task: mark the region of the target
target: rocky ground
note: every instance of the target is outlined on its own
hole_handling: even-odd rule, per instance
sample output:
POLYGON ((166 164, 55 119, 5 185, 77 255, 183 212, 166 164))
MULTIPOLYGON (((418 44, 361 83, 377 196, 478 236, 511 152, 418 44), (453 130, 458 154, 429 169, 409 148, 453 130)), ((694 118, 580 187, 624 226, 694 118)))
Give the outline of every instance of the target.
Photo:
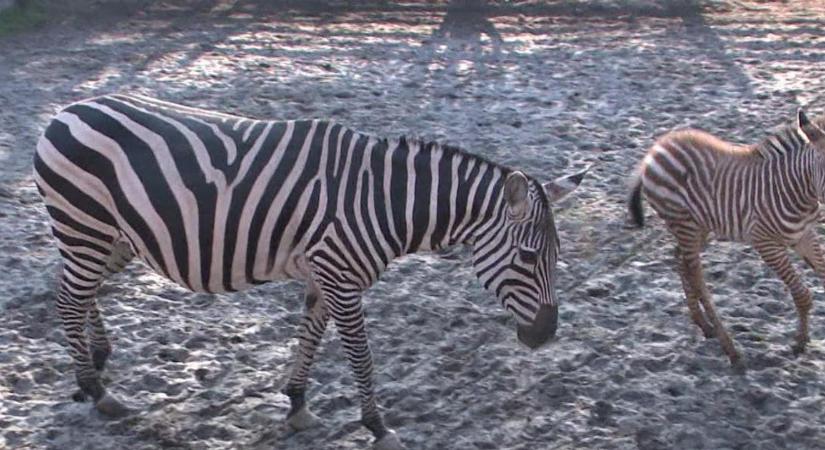
MULTIPOLYGON (((789 351, 797 322, 794 308, 780 281, 743 245, 714 243, 704 255, 718 310, 749 362, 746 376, 733 373, 715 340, 705 340, 689 320, 672 258, 672 242, 657 218, 642 230, 627 230, 624 199, 628 177, 654 137, 674 127, 697 126, 733 141, 751 142, 790 119, 800 104, 815 114, 825 112, 825 7, 816 1, 655 2, 594 0, 571 2, 493 2, 486 13, 451 14, 438 2, 367 6, 279 1, 264 7, 246 1, 136 2, 69 2, 43 27, 0 38, 0 443, 0 447, 65 449, 154 448, 361 449, 370 446, 371 435, 358 424, 357 395, 337 337, 329 333, 312 374, 311 403, 326 425, 292 436, 281 428, 288 401, 278 390, 286 375, 301 307, 302 287, 296 283, 266 285, 245 293, 214 296, 190 294, 135 264, 106 284, 100 302, 116 348, 106 377, 111 390, 140 411, 122 420, 104 420, 86 404, 73 402, 74 379, 52 302, 58 260, 31 176, 31 158, 38 133, 60 105, 92 95, 120 91, 141 93, 191 105, 271 118, 328 117, 381 136, 412 134, 453 143, 546 179, 595 163, 579 191, 556 207, 563 261, 559 268, 561 301, 559 340, 535 353, 517 345, 512 321, 474 278, 462 248, 442 255, 414 255, 397 262, 366 297, 380 396, 387 420, 410 449, 537 449, 629 448, 726 449, 825 448, 825 354, 822 343, 825 308, 814 308, 810 352, 796 359, 789 351)), ((818 301, 824 297, 821 285, 808 270, 818 301)))

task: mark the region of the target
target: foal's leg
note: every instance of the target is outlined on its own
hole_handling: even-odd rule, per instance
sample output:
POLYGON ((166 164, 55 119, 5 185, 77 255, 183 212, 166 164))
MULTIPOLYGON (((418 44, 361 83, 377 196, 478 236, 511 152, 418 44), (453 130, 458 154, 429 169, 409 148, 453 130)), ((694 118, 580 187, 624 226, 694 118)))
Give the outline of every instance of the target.
MULTIPOLYGON (((771 240, 762 240, 754 242, 754 247, 768 266, 775 271, 785 284, 792 296, 799 316, 799 324, 796 342, 792 347, 795 354, 803 352, 809 339, 808 330, 808 317, 812 302, 811 294, 792 264, 788 256, 787 248, 784 244, 771 240)), ((804 245, 797 244, 796 249, 812 266, 817 258, 821 264, 821 251, 816 255, 817 250, 803 250, 804 245)), ((816 240, 809 240, 811 244, 816 245, 816 240)))
POLYGON ((668 227, 677 239, 675 254, 677 261, 677 268, 685 293, 686 301, 692 320, 702 331, 706 339, 716 336, 713 328, 708 322, 700 305, 701 291, 691 280, 688 276, 690 269, 685 265, 686 258, 698 258, 707 235, 691 223, 690 227, 675 223, 668 223, 668 227))
POLYGON ((736 349, 733 342, 715 311, 709 292, 704 280, 700 257, 700 253, 708 234, 695 223, 679 223, 677 224, 669 224, 670 228, 677 240, 677 244, 680 248, 680 268, 685 285, 685 290, 688 297, 688 305, 693 316, 697 307, 696 300, 700 301, 704 312, 704 317, 710 322, 710 326, 698 319, 698 315, 694 315, 694 320, 702 329, 706 336, 715 334, 732 365, 739 371, 744 370, 744 363, 740 354, 736 349), (691 302, 695 303, 691 307, 691 302))
POLYGON ((287 424, 294 430, 299 431, 318 425, 321 421, 315 414, 311 412, 306 404, 305 395, 309 371, 313 362, 317 348, 321 342, 327 326, 329 315, 320 291, 311 280, 307 285, 305 296, 306 307, 304 316, 300 325, 298 337, 299 341, 299 346, 290 377, 282 392, 289 397, 291 406, 287 416, 287 424))
MULTIPOLYGON (((811 228, 794 248, 796 252, 800 255, 822 280, 825 281, 825 254, 820 243, 815 230, 811 228)), ((795 301, 800 320, 799 329, 799 334, 797 338, 797 344, 802 338, 806 344, 809 340, 807 331, 809 314, 813 303, 801 304, 795 301)), ((804 351, 804 346, 797 351, 800 352, 804 351)))
POLYGON ((677 271, 680 277, 686 297, 686 301, 691 318, 696 325, 701 329, 705 338, 711 338, 715 336, 715 332, 713 328, 708 322, 702 309, 699 299, 702 293, 695 289, 686 276, 686 272, 683 261, 683 250, 677 242, 675 254, 677 261, 677 271))

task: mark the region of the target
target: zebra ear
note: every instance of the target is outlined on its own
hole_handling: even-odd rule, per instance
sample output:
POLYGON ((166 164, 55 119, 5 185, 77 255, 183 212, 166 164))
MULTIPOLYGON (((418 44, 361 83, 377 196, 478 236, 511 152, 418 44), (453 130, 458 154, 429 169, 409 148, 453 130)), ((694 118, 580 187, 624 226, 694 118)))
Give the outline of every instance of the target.
POLYGON ((811 123, 807 116, 802 108, 798 108, 797 115, 797 126, 801 129, 810 125, 811 125, 811 123))
POLYGON ((821 139, 825 138, 825 131, 809 120, 807 116, 801 108, 799 108, 797 114, 797 127, 800 133, 810 142, 815 142, 821 139))
POLYGON ((523 217, 526 213, 528 209, 528 181, 525 175, 519 171, 514 171, 507 176, 504 186, 504 197, 512 216, 519 218, 523 217))
POLYGON ((549 200, 552 203, 559 201, 578 187, 585 175, 590 170, 590 166, 582 171, 569 175, 564 176, 556 179, 543 185, 549 200))

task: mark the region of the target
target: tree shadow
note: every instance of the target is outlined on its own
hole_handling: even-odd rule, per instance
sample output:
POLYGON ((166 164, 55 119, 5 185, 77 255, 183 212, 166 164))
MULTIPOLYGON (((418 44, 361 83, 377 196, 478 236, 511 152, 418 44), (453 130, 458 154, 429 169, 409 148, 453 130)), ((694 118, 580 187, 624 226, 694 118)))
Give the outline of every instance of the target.
MULTIPOLYGON (((31 156, 39 131, 57 107, 83 97, 122 90, 151 94, 172 101, 265 118, 332 117, 347 125, 383 136, 420 132, 546 178, 593 160, 601 163, 576 195, 576 202, 557 207, 564 252, 587 260, 593 271, 560 270, 559 288, 563 291, 627 264, 622 244, 643 240, 613 227, 624 179, 655 135, 673 127, 697 126, 733 140, 754 141, 765 127, 793 110, 799 100, 795 92, 780 95, 761 91, 753 82, 764 75, 754 68, 766 63, 815 65, 823 44, 806 39, 824 23, 817 18, 787 20, 785 29, 759 15, 741 19, 742 27, 722 27, 707 15, 701 2, 685 3, 684 9, 626 11, 606 8, 577 9, 556 0, 542 5, 488 1, 480 11, 465 11, 445 3, 423 4, 238 0, 234 3, 217 1, 175 2, 168 9, 143 11, 111 23, 57 30, 53 36, 33 35, 0 42, 0 72, 9 76, 0 85, 0 101, 12 114, 0 115, 0 151, 7 144, 15 162, 5 167, 2 181, 9 180, 13 196, 30 187, 31 156), (498 41, 499 55, 488 52, 498 41)), ((376 322, 371 330, 378 353, 396 329, 417 329, 398 315, 375 314, 399 319, 376 322)), ((454 430, 432 430, 410 419, 406 432, 433 433, 434 442, 445 441, 444 433, 479 431, 469 422, 454 430)), ((115 427, 109 437, 120 442, 160 445, 156 438, 115 427)), ((14 220, 15 225, 29 223, 47 232, 42 213, 14 220)), ((318 441, 302 438, 277 447, 302 448, 318 441)), ((816 70, 809 70, 812 91, 824 92, 816 70)), ((55 434, 76 428, 74 422, 53 422, 55 434)), ((3 213, 14 212, 17 204, 6 202, 3 213)), ((475 399, 469 394, 461 394, 458 405, 475 399)), ((486 406, 499 401, 492 398, 477 402, 486 406)), ((329 400, 322 407, 338 410, 329 400)), ((272 320, 284 320, 280 312, 272 320)))
POLYGON ((449 48, 457 48, 462 50, 482 48, 482 37, 486 35, 493 47, 493 52, 498 52, 503 42, 502 37, 488 17, 492 11, 485 0, 451 0, 444 16, 439 26, 433 31, 430 42, 435 45, 444 44, 449 48))

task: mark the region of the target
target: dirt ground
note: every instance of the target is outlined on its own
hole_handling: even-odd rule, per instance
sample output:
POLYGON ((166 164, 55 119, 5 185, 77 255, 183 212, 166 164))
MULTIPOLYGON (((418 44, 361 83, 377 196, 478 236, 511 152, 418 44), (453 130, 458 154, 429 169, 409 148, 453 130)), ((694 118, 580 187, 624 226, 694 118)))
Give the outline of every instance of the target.
MULTIPOLYGON (((643 2, 582 0, 575 2, 492 2, 484 12, 451 12, 440 2, 368 4, 309 2, 192 1, 188 2, 66 2, 48 25, 0 40, 0 448, 94 449, 131 448, 363 449, 373 439, 359 423, 357 394, 335 333, 329 333, 312 373, 309 402, 326 423, 320 428, 289 436, 281 425, 289 403, 278 391, 287 373, 301 307, 302 286, 296 283, 272 284, 234 295, 195 295, 168 283, 136 263, 105 285, 100 303, 116 347, 106 376, 109 388, 140 411, 122 420, 106 420, 70 397, 76 385, 53 306, 57 255, 31 175, 31 159, 38 134, 54 111, 69 102, 105 92, 137 92, 187 104, 264 118, 330 117, 355 128, 382 136, 417 135, 455 144, 546 180, 594 163, 580 189, 556 208, 563 260, 559 267, 561 306, 558 340, 534 353, 517 344, 512 320, 473 277, 465 249, 411 256, 397 262, 365 296, 381 401, 388 422, 410 449, 734 449, 825 448, 824 306, 813 309, 811 349, 798 359, 790 353, 797 315, 782 285, 746 246, 714 242, 705 253, 705 266, 719 312, 749 362, 747 375, 735 375, 715 340, 705 340, 689 319, 673 264, 671 239, 648 208, 649 224, 644 230, 626 229, 625 197, 629 175, 655 136, 675 127, 696 126, 733 141, 752 142, 791 118, 800 104, 814 114, 825 112, 825 6, 816 1, 643 2)), ((818 301, 823 298, 822 284, 806 271, 818 301)))

